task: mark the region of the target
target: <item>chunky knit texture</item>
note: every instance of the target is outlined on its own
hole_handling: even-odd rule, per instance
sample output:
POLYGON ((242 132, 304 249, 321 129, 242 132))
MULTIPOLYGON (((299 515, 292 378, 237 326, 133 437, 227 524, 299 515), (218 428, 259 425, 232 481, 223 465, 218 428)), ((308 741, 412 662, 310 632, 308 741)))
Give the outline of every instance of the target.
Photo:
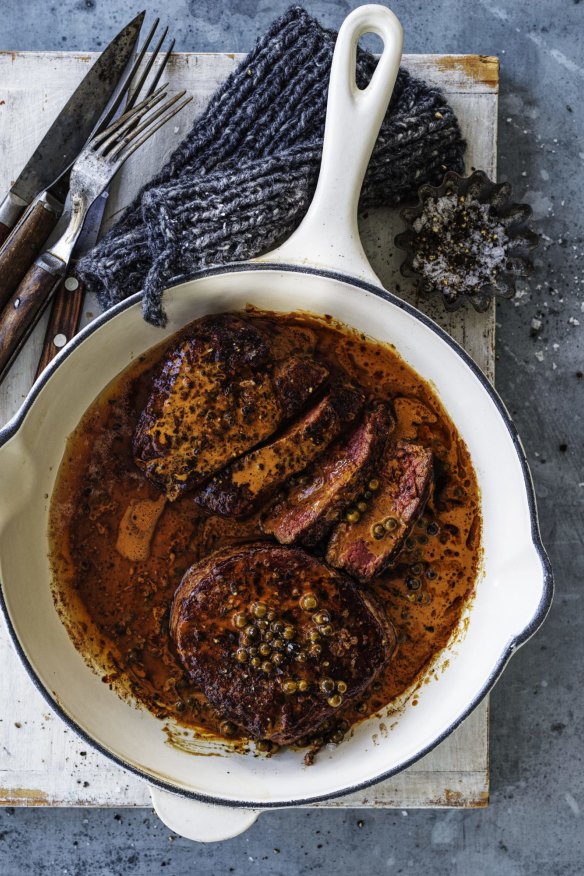
MULTIPOLYGON (((164 325, 165 316, 161 301, 162 291, 175 278, 206 266, 248 259, 264 253, 295 229, 306 212, 316 185, 322 149, 329 75, 336 34, 325 29, 301 7, 292 7, 271 26, 255 48, 214 94, 207 108, 158 175, 145 186, 117 224, 79 264, 78 269, 88 288, 96 292, 104 309, 143 289, 143 316, 153 324, 164 325)), ((454 113, 440 92, 400 70, 390 105, 367 172, 361 196, 362 206, 396 205, 413 194, 419 185, 427 182, 438 184, 446 170, 462 171, 465 145, 454 113)), ((370 79, 376 63, 372 55, 360 51, 357 64, 357 82, 362 88, 370 79)))

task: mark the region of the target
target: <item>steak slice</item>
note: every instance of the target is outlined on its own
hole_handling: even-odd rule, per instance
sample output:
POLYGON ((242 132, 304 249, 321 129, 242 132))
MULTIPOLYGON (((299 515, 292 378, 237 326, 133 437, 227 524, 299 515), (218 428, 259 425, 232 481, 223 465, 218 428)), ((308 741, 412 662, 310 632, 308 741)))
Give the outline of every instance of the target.
POLYGON ((335 384, 320 402, 295 422, 278 438, 238 459, 212 479, 195 497, 196 502, 211 512, 228 517, 244 518, 258 510, 288 478, 306 468, 338 437, 344 426, 354 420, 360 411, 364 401, 362 392, 350 384, 335 384))
POLYGON ((314 546, 323 538, 338 519, 342 511, 356 499, 384 450, 391 430, 395 422, 392 408, 387 404, 378 404, 351 433, 348 438, 333 447, 315 464, 306 482, 293 487, 285 498, 270 509, 262 523, 263 532, 273 535, 282 545, 300 542, 306 546, 314 546))
POLYGON ((175 594, 170 617, 170 630, 185 670, 219 714, 244 730, 251 737, 288 745, 316 729, 339 708, 364 692, 390 660, 396 643, 394 628, 372 595, 359 590, 351 580, 299 549, 260 543, 221 550, 188 569, 175 594))
POLYGON ((326 555, 327 562, 334 567, 343 569, 363 583, 367 582, 394 562, 417 519, 423 511, 433 481, 433 459, 431 451, 417 444, 400 441, 387 449, 378 476, 380 487, 364 515, 357 523, 340 522, 331 536, 326 555))
POLYGON ((295 357, 273 364, 268 337, 250 323, 234 315, 225 314, 199 320, 189 335, 180 339, 167 353, 138 422, 133 441, 134 458, 137 465, 171 500, 200 483, 238 456, 268 438, 284 420, 301 410, 328 375, 326 367, 306 357, 295 357))

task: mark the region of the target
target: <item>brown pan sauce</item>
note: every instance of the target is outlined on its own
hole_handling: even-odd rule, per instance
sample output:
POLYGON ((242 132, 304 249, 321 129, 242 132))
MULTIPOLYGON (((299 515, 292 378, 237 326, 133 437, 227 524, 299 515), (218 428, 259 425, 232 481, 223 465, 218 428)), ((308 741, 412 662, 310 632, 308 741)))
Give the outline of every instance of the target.
MULTIPOLYGON (((174 650, 168 631, 169 608, 176 588, 188 567, 218 548, 263 538, 257 516, 243 523, 210 516, 197 507, 188 494, 173 503, 163 503, 159 493, 134 466, 131 449, 132 435, 157 366, 174 337, 137 359, 109 385, 93 403, 68 441, 50 507, 50 543, 56 605, 78 649, 120 695, 132 694, 160 718, 170 718, 210 736, 233 737, 235 729, 215 714, 200 692, 188 681, 174 650)), ((433 450, 436 462, 436 485, 422 518, 417 523, 395 567, 369 584, 383 603, 398 633, 398 650, 383 676, 376 681, 361 701, 347 705, 328 729, 328 737, 338 741, 350 725, 378 711, 407 691, 450 638, 473 591, 480 559, 481 526, 478 486, 468 451, 435 393, 389 345, 377 343, 330 319, 300 314, 268 315, 250 311, 246 317, 294 339, 308 334, 297 330, 304 325, 317 336, 315 356, 336 367, 341 366, 375 399, 394 398, 398 419, 396 437, 412 438, 433 450)))

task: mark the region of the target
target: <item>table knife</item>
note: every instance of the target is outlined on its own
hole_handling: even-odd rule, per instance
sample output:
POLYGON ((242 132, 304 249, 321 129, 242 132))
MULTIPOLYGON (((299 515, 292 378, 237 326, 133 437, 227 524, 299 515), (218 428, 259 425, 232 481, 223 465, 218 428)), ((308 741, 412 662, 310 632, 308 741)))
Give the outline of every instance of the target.
POLYGON ((133 54, 145 13, 141 12, 113 40, 95 62, 50 128, 0 205, 0 309, 5 304, 40 250, 59 219, 68 187, 68 169, 81 150, 97 124, 113 94, 133 54), (44 191, 50 186, 51 193, 44 191))

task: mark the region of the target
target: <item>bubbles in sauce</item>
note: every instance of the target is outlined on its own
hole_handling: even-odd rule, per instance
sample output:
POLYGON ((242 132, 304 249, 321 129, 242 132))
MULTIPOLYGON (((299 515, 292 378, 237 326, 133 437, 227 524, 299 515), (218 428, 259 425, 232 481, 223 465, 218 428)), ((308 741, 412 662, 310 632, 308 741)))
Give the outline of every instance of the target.
MULTIPOLYGON (((236 728, 226 726, 188 679, 178 659, 167 629, 172 596, 187 568, 220 547, 263 539, 257 516, 240 523, 205 514, 187 495, 172 503, 166 502, 134 465, 131 450, 132 434, 156 368, 173 338, 142 356, 125 370, 96 399, 67 443, 50 508, 50 543, 55 603, 76 646, 120 695, 135 697, 160 718, 170 718, 209 737, 237 738, 236 728)), ((316 738, 303 740, 308 745, 340 740, 352 724, 378 711, 408 690, 456 630, 476 580, 480 553, 481 525, 478 485, 468 452, 434 391, 388 346, 375 342, 329 320, 303 315, 273 316, 252 312, 247 317, 275 331, 288 352, 316 342, 315 355, 334 367, 342 367, 375 399, 394 398, 398 421, 395 437, 415 440, 432 449, 436 460, 436 488, 394 567, 369 585, 383 604, 397 630, 399 647, 390 665, 359 701, 348 705, 316 738)))

